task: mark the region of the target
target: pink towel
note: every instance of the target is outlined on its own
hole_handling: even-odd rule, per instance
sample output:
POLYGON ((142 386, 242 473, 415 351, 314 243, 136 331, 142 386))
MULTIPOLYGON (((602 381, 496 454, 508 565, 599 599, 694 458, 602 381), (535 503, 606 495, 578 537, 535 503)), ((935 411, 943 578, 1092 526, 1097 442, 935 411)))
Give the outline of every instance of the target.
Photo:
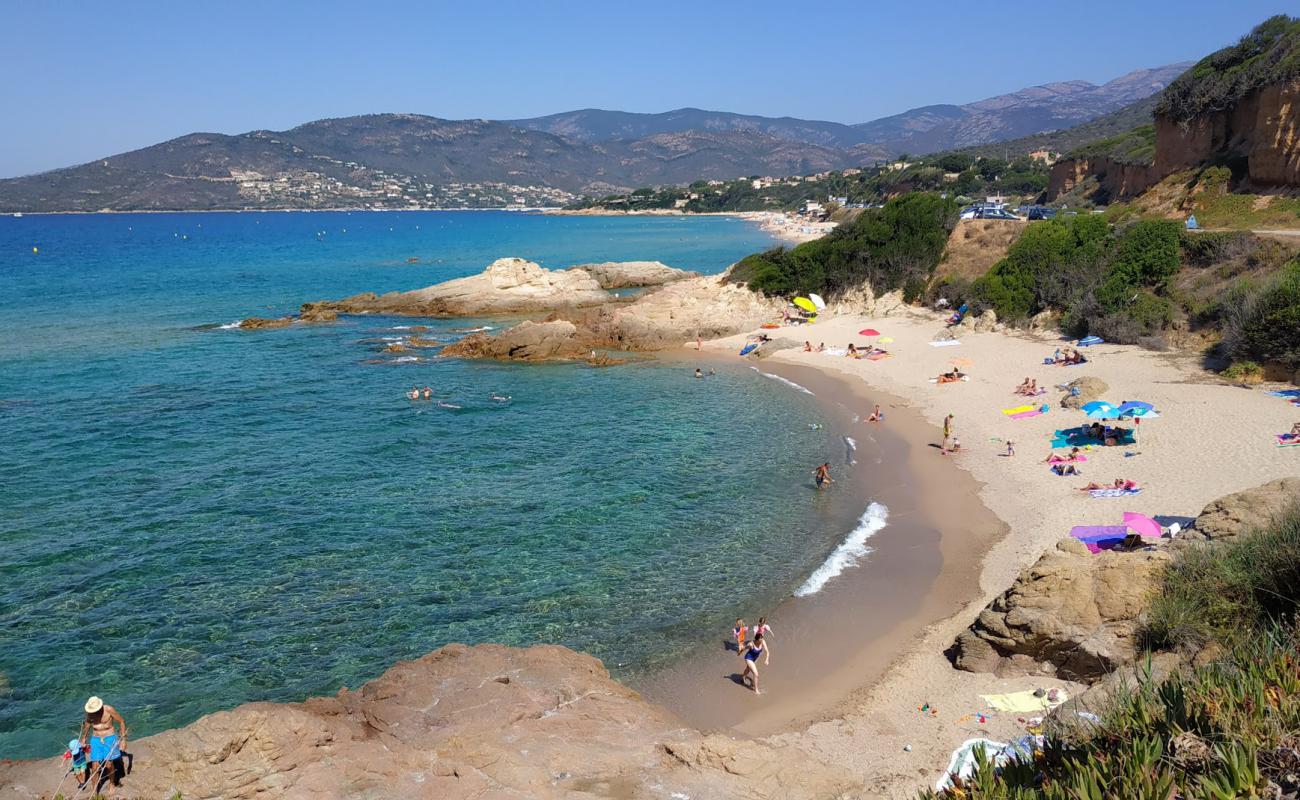
POLYGON ((1016 414, 1008 415, 1013 419, 1020 419, 1037 416, 1043 413, 1041 410, 1036 409, 1031 411, 1021 412, 1016 414))

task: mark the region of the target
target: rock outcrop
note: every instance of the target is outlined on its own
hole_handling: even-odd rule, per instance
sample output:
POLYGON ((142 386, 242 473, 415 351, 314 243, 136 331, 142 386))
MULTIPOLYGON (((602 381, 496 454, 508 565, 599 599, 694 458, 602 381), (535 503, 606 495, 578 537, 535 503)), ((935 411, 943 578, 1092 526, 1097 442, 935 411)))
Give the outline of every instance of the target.
POLYGON ((294 322, 294 317, 272 318, 249 317, 239 322, 238 327, 244 330, 260 330, 275 329, 287 327, 294 322))
POLYGON ((630 261, 628 262, 609 262, 575 265, 572 269, 585 271, 593 277, 603 289, 612 289, 657 286, 689 278, 699 277, 699 273, 686 271, 670 267, 658 261, 630 261))
POLYGON ((302 307, 302 315, 324 312, 355 314, 373 313, 424 316, 469 316, 547 312, 560 309, 599 305, 613 299, 590 273, 583 270, 547 270, 532 262, 517 258, 503 258, 491 263, 482 274, 453 280, 409 292, 393 292, 382 295, 364 293, 340 300, 308 303, 302 307))
POLYGON ((494 336, 486 333, 471 334, 443 349, 442 355, 448 357, 528 361, 532 362, 554 360, 578 359, 588 355, 592 348, 589 337, 583 334, 574 323, 566 320, 550 320, 542 322, 525 321, 494 336))
POLYGON ((1080 541, 1065 539, 1019 576, 1014 585, 985 608, 973 625, 959 636, 954 646, 955 666, 969 671, 1014 674, 1049 672, 1068 680, 1093 681, 1134 659, 1138 619, 1171 557, 1165 550, 1107 551, 1092 555, 1080 541))
POLYGON ((628 304, 609 304, 598 308, 561 313, 542 323, 522 323, 493 336, 475 334, 443 350, 443 355, 473 358, 492 358, 528 361, 585 358, 592 350, 651 351, 669 349, 699 337, 707 339, 727 336, 752 329, 780 314, 781 301, 768 299, 740 285, 728 283, 720 276, 705 276, 678 281, 651 291, 628 304))
MULTIPOLYGON (((518 649, 492 645, 450 645, 414 661, 400 663, 356 691, 290 704, 252 703, 201 718, 187 727, 132 741, 135 765, 118 797, 156 799, 179 795, 189 800, 311 799, 348 798, 449 800, 494 797, 561 798, 581 797, 640 798, 826 798, 858 796, 860 787, 840 768, 822 763, 800 749, 695 732, 612 679, 598 660, 555 645, 518 649)), ((64 767, 59 759, 0 763, 0 797, 35 798, 46 796, 64 767)))
POLYGON ((1265 527, 1291 506, 1300 502, 1300 478, 1282 478, 1266 484, 1220 498, 1207 505, 1196 519, 1194 525, 1177 538, 1186 541, 1217 541, 1235 538, 1243 533, 1265 527))
POLYGON ((1046 197, 1051 201, 1072 190, 1089 178, 1095 178, 1098 183, 1099 201, 1108 202, 1135 197, 1156 184, 1166 173, 1162 173, 1157 165, 1130 163, 1103 156, 1098 157, 1068 158, 1056 162, 1050 169, 1046 197))
POLYGON ((1070 381, 1067 385, 1068 390, 1059 403, 1065 408, 1078 409, 1088 403, 1102 398, 1109 389, 1108 384, 1098 378, 1087 376, 1070 381))

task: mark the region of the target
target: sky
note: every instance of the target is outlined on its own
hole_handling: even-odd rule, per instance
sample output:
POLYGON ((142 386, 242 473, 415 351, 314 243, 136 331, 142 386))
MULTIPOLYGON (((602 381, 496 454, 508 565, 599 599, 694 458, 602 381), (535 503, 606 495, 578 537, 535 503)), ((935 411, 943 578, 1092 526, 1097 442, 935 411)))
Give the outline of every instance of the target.
POLYGON ((297 2, 282 0, 204 2, 84 2, 0 0, 0 178, 77 164, 197 131, 227 133, 288 128, 317 118, 405 111, 447 118, 520 118, 590 107, 651 113, 683 107, 856 123, 934 103, 962 103, 1051 81, 1081 79, 1101 83, 1137 68, 1194 60, 1234 41, 1265 17, 1297 9, 1280 0, 1141 0, 948 2, 944 0, 779 2, 589 2, 486 0, 451 2, 297 2))

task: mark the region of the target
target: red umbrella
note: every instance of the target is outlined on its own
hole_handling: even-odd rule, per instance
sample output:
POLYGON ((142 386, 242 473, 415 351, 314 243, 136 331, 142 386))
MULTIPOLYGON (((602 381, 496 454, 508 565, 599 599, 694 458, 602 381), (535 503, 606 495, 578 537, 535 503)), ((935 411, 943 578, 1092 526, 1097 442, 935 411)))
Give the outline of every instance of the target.
POLYGON ((881 335, 880 332, 872 328, 868 328, 859 332, 859 335, 864 336, 877 336, 881 335))

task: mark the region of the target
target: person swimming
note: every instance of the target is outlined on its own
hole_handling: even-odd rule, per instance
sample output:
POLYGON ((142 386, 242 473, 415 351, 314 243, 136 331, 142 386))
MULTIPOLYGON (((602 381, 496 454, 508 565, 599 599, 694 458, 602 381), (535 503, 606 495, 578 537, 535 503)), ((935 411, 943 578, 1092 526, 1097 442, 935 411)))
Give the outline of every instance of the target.
POLYGON ((699 378, 703 378, 704 374, 700 368, 696 368, 694 372, 694 377, 698 379, 699 378))
POLYGON ((448 409, 457 409, 457 410, 462 408, 460 405, 449 403, 442 400, 438 400, 436 404, 438 407, 448 409))
POLYGON ((492 392, 490 395, 489 399, 496 402, 507 402, 511 400, 511 396, 505 396, 492 392))
POLYGON ((764 658, 764 667, 770 663, 770 648, 763 634, 759 633, 745 650, 743 656, 745 661, 744 670, 741 678, 742 684, 751 687, 756 695, 761 693, 759 689, 759 675, 757 665, 757 660, 761 654, 764 658))
POLYGON ((422 395, 423 399, 427 400, 432 399, 432 390, 430 386, 425 386, 422 391, 422 395))
POLYGON ((414 387, 405 395, 411 400, 420 400, 420 390, 418 387, 414 387))

